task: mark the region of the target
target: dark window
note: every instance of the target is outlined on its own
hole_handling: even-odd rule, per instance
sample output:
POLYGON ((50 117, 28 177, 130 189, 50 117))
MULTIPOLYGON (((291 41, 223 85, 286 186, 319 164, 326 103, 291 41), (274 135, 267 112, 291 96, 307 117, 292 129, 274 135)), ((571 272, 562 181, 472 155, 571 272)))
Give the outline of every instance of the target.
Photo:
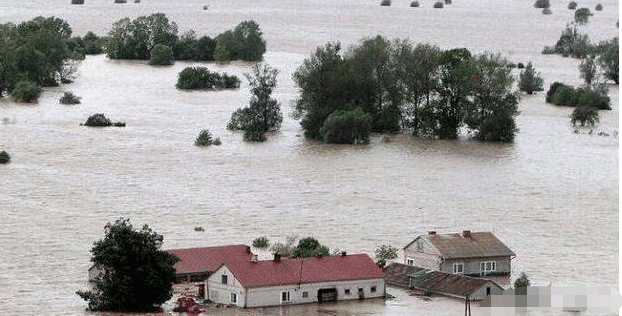
POLYGON ((308 296, 308 291, 307 293, 306 291, 302 293, 302 297, 305 298, 309 297, 308 296))
POLYGON ((228 279, 227 275, 222 275, 222 284, 227 284, 228 282, 227 278, 228 279))
POLYGON ((358 292, 361 293, 363 292, 363 288, 358 288, 358 292))
POLYGON ((231 293, 231 301, 230 299, 231 304, 237 304, 237 294, 235 293, 231 293))
POLYGON ((489 287, 487 287, 486 291, 486 295, 490 295, 491 293, 491 288, 489 287))
POLYGON ((376 293, 376 286, 372 286, 370 290, 370 292, 374 293, 375 291, 376 293))
POLYGON ((350 293, 350 289, 345 289, 345 291, 344 291, 346 295, 349 295, 350 293))

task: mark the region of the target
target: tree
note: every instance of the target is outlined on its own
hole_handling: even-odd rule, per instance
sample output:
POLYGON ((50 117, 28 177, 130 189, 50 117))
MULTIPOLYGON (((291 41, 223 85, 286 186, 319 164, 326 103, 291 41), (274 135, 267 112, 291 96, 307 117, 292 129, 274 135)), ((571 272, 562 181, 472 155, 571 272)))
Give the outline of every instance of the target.
POLYGON ((239 59, 246 61, 261 61, 266 50, 266 42, 263 40, 261 31, 258 24, 252 20, 242 22, 237 25, 233 32, 234 39, 237 44, 238 50, 235 55, 239 59))
POLYGON ((312 237, 308 237, 299 240, 298 245, 294 249, 292 254, 294 258, 295 257, 303 258, 307 257, 311 257, 317 254, 325 256, 330 256, 329 248, 320 244, 318 240, 312 237))
POLYGON ((597 60, 598 63, 604 72, 604 76, 608 79, 613 80, 617 84, 619 84, 619 38, 617 37, 612 38, 612 39, 599 43, 598 47, 599 53, 597 60))
POLYGON ((162 13, 155 13, 148 16, 141 16, 133 20, 128 18, 124 18, 114 23, 108 34, 108 41, 106 47, 108 57, 112 59, 131 59, 148 60, 152 49, 158 44, 174 47, 178 39, 177 34, 178 31, 176 22, 169 22, 168 18, 162 13))
POLYGON ((586 85, 590 85, 597 75, 597 70, 596 61, 594 56, 589 56, 581 61, 578 67, 579 69, 581 78, 585 80, 586 85))
POLYGON ((345 144, 365 144, 369 142, 369 138, 372 122, 371 115, 363 112, 361 108, 357 108, 354 110, 337 110, 330 114, 320 130, 324 141, 328 143, 345 144))
POLYGON ((530 285, 530 282, 526 273, 524 272, 522 272, 519 277, 515 280, 514 285, 514 287, 515 289, 528 286, 530 285))
POLYGON ((577 2, 573 1, 570 1, 568 5, 568 9, 573 10, 575 10, 577 6, 577 2))
POLYGON ((571 115, 571 124, 576 125, 577 122, 579 122, 581 126, 590 125, 595 125, 595 123, 599 122, 599 116, 598 111, 595 107, 587 105, 583 105, 581 106, 577 106, 573 111, 571 115))
POLYGON ((549 0, 538 0, 534 3, 534 7, 537 8, 548 8, 550 7, 550 3, 549 0))
POLYGON ((270 97, 276 85, 276 78, 278 74, 278 70, 272 68, 268 65, 255 64, 252 69, 252 74, 245 74, 250 86, 252 96, 250 102, 249 107, 236 110, 232 115, 228 128, 232 130, 244 130, 244 139, 250 141, 261 141, 265 140, 264 133, 277 131, 280 128, 283 118, 278 101, 270 97))
POLYGON ((111 126, 112 122, 102 113, 98 113, 91 115, 87 120, 84 125, 86 126, 99 127, 104 127, 111 126))
POLYGON ((377 265, 382 268, 384 269, 388 261, 397 258, 398 254, 398 249, 390 245, 384 245, 377 247, 375 250, 375 256, 377 261, 377 265))
POLYGON ((161 250, 163 236, 155 232, 145 225, 139 230, 135 230, 128 219, 119 219, 114 224, 108 223, 105 227, 105 238, 94 243, 91 261, 104 269, 104 273, 97 278, 94 290, 76 292, 81 298, 88 302, 88 309, 95 311, 143 312, 149 312, 157 310, 158 306, 172 297, 172 284, 175 279, 175 272, 174 265, 180 258, 161 250))
POLYGON ((156 44, 151 51, 151 57, 150 55, 149 65, 172 65, 174 62, 174 57, 173 52, 170 46, 160 44, 156 44))
POLYGON ((11 159, 9 154, 5 151, 4 150, 0 152, 0 164, 5 164, 9 163, 11 159))
POLYGON ((21 102, 30 103, 37 102, 38 98, 42 92, 42 88, 35 83, 28 81, 19 81, 11 91, 11 95, 17 102, 21 102))
POLYGON ((195 141, 195 146, 209 146, 213 144, 212 136, 208 129, 203 129, 198 136, 195 141))
POLYGON ((520 73, 518 86, 520 90, 525 92, 530 95, 535 91, 543 91, 543 79, 541 78, 539 73, 536 73, 531 62, 529 62, 524 70, 520 73))
POLYGON ((227 89, 235 89, 239 88, 240 80, 235 76, 231 76, 224 73, 220 74, 210 71, 205 67, 186 67, 179 73, 176 85, 176 89, 202 89, 206 90, 227 89))
POLYGON ((589 19, 589 16, 594 15, 590 12, 589 8, 582 8, 578 9, 575 11, 574 20, 578 25, 587 24, 589 19))
POLYGON ((261 249, 265 249, 269 247, 269 241, 267 237, 263 236, 261 237, 259 237, 253 240, 252 245, 255 248, 261 249))

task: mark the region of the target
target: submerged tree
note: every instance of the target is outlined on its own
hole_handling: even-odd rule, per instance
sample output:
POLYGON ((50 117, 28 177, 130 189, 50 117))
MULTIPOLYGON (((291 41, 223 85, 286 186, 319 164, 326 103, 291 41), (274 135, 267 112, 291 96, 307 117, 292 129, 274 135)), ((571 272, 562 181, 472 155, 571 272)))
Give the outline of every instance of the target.
POLYGON ((593 80, 597 78, 597 68, 595 58, 594 56, 588 56, 587 58, 583 59, 579 65, 579 69, 581 78, 585 81, 586 85, 590 85, 591 84, 593 80))
POLYGON ((95 283, 95 289, 88 291, 78 291, 77 293, 80 297, 88 302, 88 309, 95 311, 142 312, 149 312, 157 310, 160 305, 172 297, 172 284, 175 279, 175 272, 174 265, 180 258, 160 249, 163 242, 163 236, 153 231, 145 224, 141 230, 135 230, 127 219, 119 219, 114 224, 108 223, 105 227, 105 238, 96 242, 91 251, 93 255, 90 261, 103 269, 103 274, 98 277, 95 283))
POLYGON ((524 70, 520 74, 519 79, 518 86, 521 91, 525 91, 529 95, 533 94, 533 92, 538 91, 543 91, 543 80, 540 76, 540 74, 535 71, 531 62, 529 62, 524 70))
POLYGON ((396 259, 398 255, 398 249, 390 245, 383 245, 378 247, 377 247, 375 251, 375 256, 377 261, 377 265, 382 268, 384 269, 387 264, 388 261, 391 260, 396 259))
POLYGON ((595 125, 595 123, 599 122, 599 115, 598 111, 594 106, 586 105, 576 106, 571 115, 571 124, 576 125, 577 121, 581 126, 590 125, 595 125))
POLYGON ((514 285, 515 290, 517 288, 525 287, 530 285, 530 282, 526 273, 524 272, 522 272, 519 277, 515 280, 514 285))

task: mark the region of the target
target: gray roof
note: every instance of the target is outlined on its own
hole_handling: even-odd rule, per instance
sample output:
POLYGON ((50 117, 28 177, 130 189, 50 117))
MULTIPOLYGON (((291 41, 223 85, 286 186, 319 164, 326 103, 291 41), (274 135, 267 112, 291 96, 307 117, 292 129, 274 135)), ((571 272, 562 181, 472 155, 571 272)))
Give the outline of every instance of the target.
POLYGON ((490 232, 471 232, 469 238, 457 233, 428 235, 421 236, 425 239, 440 252, 441 256, 445 259, 476 258, 483 257, 514 257, 515 253, 511 250, 490 232))

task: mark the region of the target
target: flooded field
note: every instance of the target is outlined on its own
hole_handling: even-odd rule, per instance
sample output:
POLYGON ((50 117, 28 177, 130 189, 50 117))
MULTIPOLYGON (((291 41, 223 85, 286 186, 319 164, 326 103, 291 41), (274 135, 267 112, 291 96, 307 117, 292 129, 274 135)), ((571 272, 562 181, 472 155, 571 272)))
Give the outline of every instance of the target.
MULTIPOLYGON (((618 286, 619 235, 619 139, 619 86, 609 85, 612 111, 600 111, 600 124, 575 131, 568 121, 572 109, 545 104, 543 92, 521 98, 517 123, 520 130, 514 144, 494 144, 469 141, 436 141, 395 134, 387 144, 376 134, 366 146, 327 145, 303 139, 299 122, 290 116, 298 91, 290 76, 317 46, 336 40, 347 46, 376 35, 434 44, 443 48, 466 47, 475 53, 494 51, 514 62, 532 62, 547 86, 555 80, 579 86, 579 60, 540 54, 543 47, 553 45, 573 15, 565 2, 552 1, 552 15, 544 15, 527 0, 456 0, 441 10, 432 8, 432 1, 421 1, 420 8, 410 8, 407 0, 394 0, 391 7, 381 7, 376 0, 261 1, 149 0, 121 5, 109 1, 87 0, 83 6, 70 5, 70 0, 3 0, 0 4, 0 23, 25 21, 39 15, 59 17, 69 22, 76 36, 91 31, 103 36, 117 19, 161 12, 179 24, 180 31, 191 29, 212 37, 246 19, 258 21, 268 45, 265 61, 280 71, 275 95, 284 110, 283 127, 264 143, 244 143, 241 135, 224 129, 233 111, 248 104, 250 97, 246 80, 238 91, 186 92, 174 89, 178 71, 196 63, 176 62, 172 67, 149 67, 146 62, 109 60, 103 55, 89 56, 79 64, 79 76, 72 84, 46 89, 37 104, 19 104, 0 98, 0 119, 8 118, 7 124, 0 124, 0 150, 8 151, 13 161, 0 169, 0 315, 104 315, 85 311, 86 303, 73 293, 86 287, 92 243, 103 237, 104 224, 128 216, 136 227, 146 223, 165 236, 164 249, 249 243, 261 235, 278 242, 291 235, 316 237, 322 244, 354 253, 374 254, 375 247, 386 243, 401 248, 425 232, 492 231, 517 254, 511 279, 526 271, 535 286, 576 284, 618 286), (92 129, 80 126, 91 114, 103 112, 114 121, 126 121, 126 128, 92 129), (192 142, 204 127, 222 140, 222 146, 198 149, 192 142), (81 105, 64 106, 57 103, 64 90, 82 97, 81 105)), ((455 315, 463 312, 463 302, 437 297, 427 302, 398 289, 388 288, 394 299, 249 310, 228 309, 217 314, 280 315, 455 315)), ((618 0, 584 1, 579 6, 604 5, 582 29, 594 43, 618 35, 618 0)), ((229 65, 201 64, 211 69, 243 77, 252 65, 235 61, 229 65)))

